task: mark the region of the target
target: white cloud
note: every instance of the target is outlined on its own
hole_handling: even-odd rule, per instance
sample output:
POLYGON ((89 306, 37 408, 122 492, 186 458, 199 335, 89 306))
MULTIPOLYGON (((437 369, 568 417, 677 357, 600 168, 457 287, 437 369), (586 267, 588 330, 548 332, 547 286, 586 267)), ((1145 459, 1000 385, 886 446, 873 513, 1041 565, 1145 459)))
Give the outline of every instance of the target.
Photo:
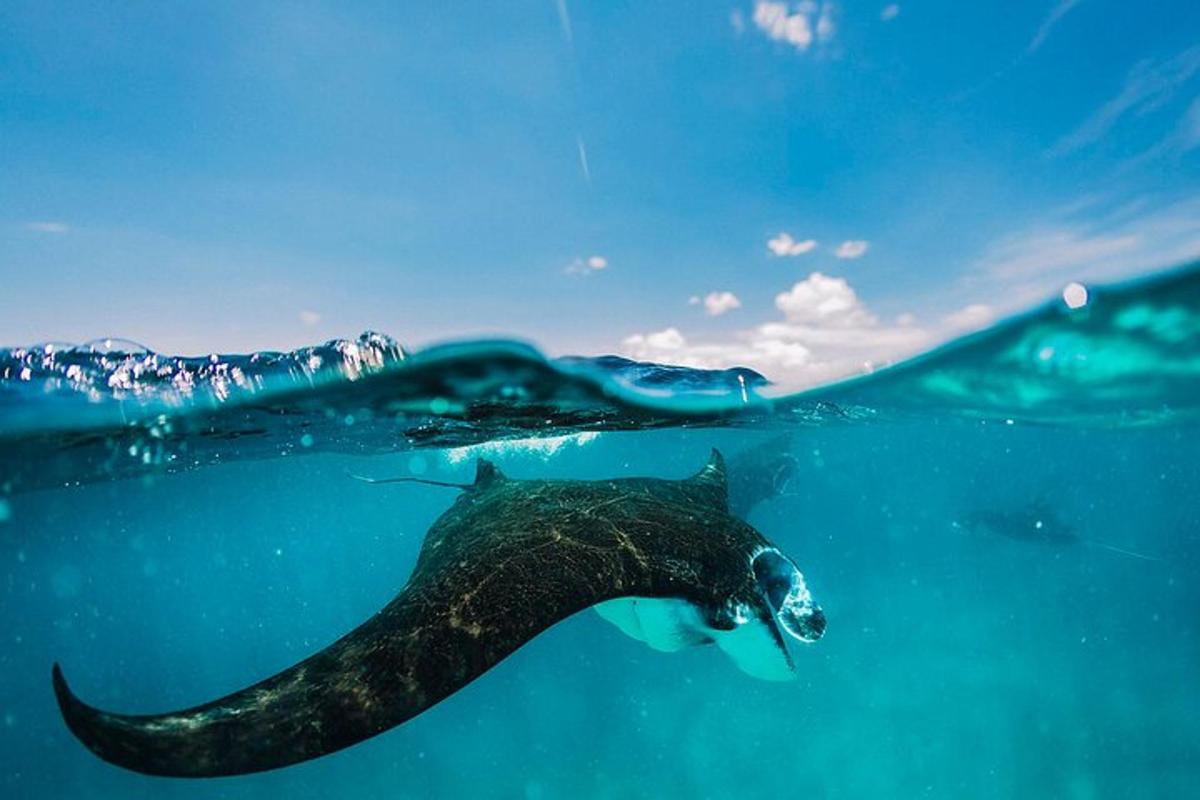
POLYGON ((1120 93, 1106 103, 1075 130, 1060 140, 1050 151, 1050 155, 1059 156, 1075 151, 1101 139, 1127 114, 1142 116, 1160 108, 1171 100, 1181 88, 1200 72, 1200 44, 1190 48, 1165 61, 1157 63, 1142 61, 1131 70, 1120 93))
POLYGON ((801 51, 809 50, 814 41, 827 42, 834 36, 835 28, 833 20, 834 6, 829 2, 818 3, 813 0, 803 0, 797 3, 775 2, 768 0, 756 0, 752 17, 753 24, 770 39, 788 44, 801 51))
POLYGON ((775 255, 781 257, 802 255, 810 252, 816 248, 817 242, 812 239, 797 241, 788 232, 782 232, 777 236, 767 241, 767 248, 775 255))
POLYGON ((720 316, 730 311, 741 307, 741 302, 737 296, 731 292, 727 291, 714 291, 706 295, 703 302, 708 315, 713 316, 720 316))
POLYGON ((894 19, 900 14, 900 6, 894 3, 886 6, 880 11, 880 19, 884 21, 889 21, 894 19))
POLYGON ((958 298, 958 308, 923 322, 910 313, 900 313, 886 321, 875 314, 846 279, 814 272, 774 298, 779 317, 716 339, 692 340, 676 327, 627 337, 621 349, 632 358, 704 368, 751 367, 792 390, 875 369, 932 347, 942 341, 988 325, 1004 315, 1052 297, 1078 303, 1091 283, 1110 281, 1200 258, 1200 197, 1184 196, 1171 201, 1144 197, 1114 205, 1111 199, 1091 196, 1063 206, 1034 225, 996 240, 958 281, 944 289, 943 302, 958 298), (1064 288, 1076 280, 1082 285, 1064 294, 1064 288))
POLYGON ((845 280, 814 273, 777 296, 774 303, 785 318, 766 322, 718 341, 692 342, 674 326, 658 332, 632 335, 623 341, 623 351, 632 358, 704 368, 724 368, 737 365, 751 367, 792 388, 819 383, 880 366, 923 349, 934 341, 930 332, 914 325, 883 325, 845 280))
POLYGON ((773 40, 786 42, 802 50, 806 50, 811 44, 814 38, 808 16, 800 13, 789 14, 787 4, 783 2, 767 2, 760 0, 755 5, 753 20, 756 26, 773 40))
POLYGON ((588 275, 608 268, 608 261, 605 257, 598 255, 593 255, 586 258, 578 257, 574 259, 568 264, 564 270, 565 274, 576 275, 588 275))
POLYGON ((730 15, 730 22, 736 34, 741 35, 745 29, 745 19, 741 9, 734 9, 730 15))
POLYGON ((868 307, 846 280, 815 272, 775 297, 775 305, 784 319, 767 321, 719 340, 692 341, 674 326, 649 334, 635 334, 623 340, 621 351, 633 359, 712 369, 745 366, 755 368, 787 389, 793 390, 877 369, 925 350, 946 339, 989 325, 997 316, 995 308, 976 302, 947 314, 931 325, 920 325, 912 313, 899 314, 894 323, 884 323, 868 307))
POLYGON ((876 324, 875 318, 869 314, 855 292, 845 279, 829 277, 819 272, 814 272, 807 279, 797 282, 786 292, 780 293, 775 299, 775 307, 781 311, 789 322, 841 327, 876 324))
POLYGON ((636 350, 659 351, 676 351, 686 346, 686 341, 678 329, 670 327, 661 331, 648 334, 635 334, 626 338, 623 342, 626 346, 636 350))
POLYGON ((1139 198, 1116 205, 1100 196, 1065 205, 1034 225, 996 240, 956 283, 946 287, 945 301, 965 293, 956 309, 925 322, 906 312, 884 320, 875 314, 846 279, 814 272, 774 298, 779 317, 716 339, 692 340, 676 327, 630 336, 623 341, 622 352, 634 358, 704 368, 753 367, 787 388, 800 388, 877 368, 929 348, 944 340, 988 325, 1001 316, 1052 297, 1063 297, 1064 287, 1077 280, 1083 286, 1144 273, 1148 269, 1175 266, 1200 257, 1200 198, 1186 197, 1165 202, 1156 198, 1139 198))
POLYGON ((836 257, 840 259, 856 259, 862 257, 867 251, 869 247, 869 242, 862 240, 846 240, 840 245, 835 252, 836 257))
POLYGON ((299 312, 298 318, 305 326, 313 326, 317 324, 321 321, 321 315, 317 312, 310 310, 303 310, 299 312))
POLYGON ((67 224, 59 221, 32 221, 25 224, 26 229, 37 233, 54 234, 64 234, 69 232, 70 228, 67 224))

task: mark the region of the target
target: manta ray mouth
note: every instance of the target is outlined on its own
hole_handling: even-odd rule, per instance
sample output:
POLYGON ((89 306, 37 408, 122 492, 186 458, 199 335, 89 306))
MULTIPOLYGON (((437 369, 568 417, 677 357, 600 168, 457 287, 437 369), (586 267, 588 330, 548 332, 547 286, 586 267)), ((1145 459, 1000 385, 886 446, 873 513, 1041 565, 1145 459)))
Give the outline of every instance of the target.
POLYGON ((820 607, 815 604, 802 574, 792 561, 774 548, 767 548, 755 553, 751 562, 756 580, 773 612, 778 626, 793 638, 806 643, 813 643, 820 639, 825 631, 826 619, 820 607))

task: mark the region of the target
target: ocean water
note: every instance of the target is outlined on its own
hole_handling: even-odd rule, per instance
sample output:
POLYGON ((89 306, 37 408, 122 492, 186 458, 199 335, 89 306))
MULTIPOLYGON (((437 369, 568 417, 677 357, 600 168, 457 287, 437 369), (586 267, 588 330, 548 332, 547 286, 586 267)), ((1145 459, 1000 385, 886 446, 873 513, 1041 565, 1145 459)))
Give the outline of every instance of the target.
POLYGON ((605 359, 546 360, 523 344, 470 342, 411 354, 378 333, 286 354, 175 360, 121 341, 0 351, 0 796, 16 798, 395 798, 932 797, 1193 798, 1200 781, 1200 273, 1193 267, 1126 286, 1090 289, 1085 304, 1060 300, 911 362, 820 389, 792 394, 748 370, 708 373, 605 359), (714 646, 656 653, 587 610, 554 626, 459 692, 404 725, 334 754, 279 770, 238 777, 194 780, 147 777, 95 758, 67 729, 55 703, 49 668, 59 662, 80 698, 103 709, 144 714, 193 706, 256 682, 316 652, 378 611, 404 586, 426 531, 457 497, 456 489, 414 483, 370 485, 350 474, 468 482, 481 456, 516 478, 686 477, 702 467, 714 446, 728 457, 730 483, 757 496, 745 519, 796 561, 829 622, 823 639, 793 648, 797 679, 777 684, 746 676, 714 646))

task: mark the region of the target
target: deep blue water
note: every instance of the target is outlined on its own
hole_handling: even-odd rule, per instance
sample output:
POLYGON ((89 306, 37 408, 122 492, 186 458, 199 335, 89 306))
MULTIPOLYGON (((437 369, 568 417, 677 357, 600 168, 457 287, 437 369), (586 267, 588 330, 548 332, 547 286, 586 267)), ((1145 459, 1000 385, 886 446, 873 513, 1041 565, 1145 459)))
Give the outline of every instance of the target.
POLYGON ((0 380, 0 795, 19 798, 792 797, 820 798, 941 797, 1184 798, 1200 784, 1200 430, 1200 291, 1195 271, 1094 295, 1094 303, 1070 313, 1056 304, 895 370, 801 395, 781 396, 748 373, 700 374, 609 362, 552 364, 513 346, 465 346, 432 358, 377 343, 381 357, 354 375, 294 367, 312 353, 281 355, 269 376, 214 394, 202 374, 186 396, 162 381, 111 382, 114 372, 148 356, 109 346, 108 365, 53 349, 7 351, 0 380), (455 490, 421 485, 366 486, 345 473, 469 480, 475 458, 485 454, 515 478, 685 477, 703 464, 712 446, 732 457, 759 447, 790 452, 795 470, 747 519, 796 560, 829 618, 826 637, 797 651, 798 680, 772 684, 747 677, 711 646, 666 655, 649 650, 587 610, 554 627, 465 689, 405 725, 336 754, 270 773, 201 781, 145 777, 108 765, 84 749, 63 726, 50 688, 50 664, 60 662, 82 699, 108 710, 151 713, 194 705, 266 677, 318 650, 374 613, 404 585, 425 531, 453 500, 455 490), (1074 535, 1068 544, 1038 541, 1030 522, 1074 535), (64 360, 91 369, 67 379, 64 360), (43 371, 20 375, 34 352, 43 371))

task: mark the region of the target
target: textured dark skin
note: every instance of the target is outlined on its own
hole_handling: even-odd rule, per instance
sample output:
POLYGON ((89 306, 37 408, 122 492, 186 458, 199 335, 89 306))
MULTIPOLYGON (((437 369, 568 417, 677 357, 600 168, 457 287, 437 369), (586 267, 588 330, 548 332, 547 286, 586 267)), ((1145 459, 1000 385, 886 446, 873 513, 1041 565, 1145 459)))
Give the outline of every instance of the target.
POLYGON ((683 598, 703 608, 713 629, 732 629, 732 603, 741 602, 768 622, 772 614, 752 573, 751 556, 768 543, 757 531, 728 513, 724 466, 715 450, 711 463, 687 480, 631 479, 588 481, 507 479, 481 460, 477 480, 430 528, 411 578, 396 598, 370 620, 324 650, 273 677, 214 702, 169 714, 127 717, 87 707, 70 692, 56 664, 53 677, 59 705, 69 729, 96 755, 119 766, 152 775, 200 777, 242 774, 277 768, 325 755, 381 733, 413 717, 465 686, 548 627, 601 601, 623 596, 683 598))

